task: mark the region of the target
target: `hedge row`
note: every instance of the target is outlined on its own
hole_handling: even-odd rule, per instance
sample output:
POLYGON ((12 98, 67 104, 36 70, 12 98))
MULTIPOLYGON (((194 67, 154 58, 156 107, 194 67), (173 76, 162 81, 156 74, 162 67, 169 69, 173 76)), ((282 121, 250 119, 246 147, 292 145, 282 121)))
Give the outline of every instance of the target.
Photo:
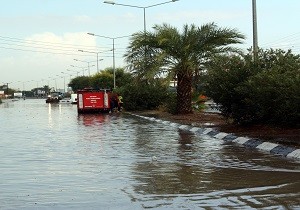
POLYGON ((238 55, 232 56, 222 56, 215 58, 208 68, 205 87, 207 95, 220 105, 220 109, 223 115, 234 120, 237 124, 252 124, 257 123, 299 127, 300 117, 300 59, 299 55, 293 55, 291 51, 275 50, 271 50, 259 51, 259 60, 254 64, 251 52, 242 56, 238 55))

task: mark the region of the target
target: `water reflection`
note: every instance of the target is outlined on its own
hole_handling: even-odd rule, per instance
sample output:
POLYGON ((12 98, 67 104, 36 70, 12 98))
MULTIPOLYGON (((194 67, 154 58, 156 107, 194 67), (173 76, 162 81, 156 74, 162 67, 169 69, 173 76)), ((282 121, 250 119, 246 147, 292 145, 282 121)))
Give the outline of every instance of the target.
POLYGON ((182 150, 184 154, 185 151, 189 151, 193 148, 192 141, 192 136, 190 132, 183 130, 178 130, 179 138, 178 143, 179 141, 179 150, 182 150))
POLYGON ((283 202, 282 207, 295 206, 299 206, 299 199, 300 179, 296 178, 300 173, 297 163, 288 165, 292 170, 286 169, 278 170, 279 165, 285 165, 286 160, 282 159, 277 159, 271 156, 253 151, 247 151, 243 148, 234 148, 218 143, 212 143, 210 138, 206 136, 196 137, 191 133, 186 131, 178 130, 176 138, 177 144, 172 139, 164 138, 163 142, 154 136, 149 136, 153 141, 143 141, 145 138, 145 128, 140 127, 137 134, 138 138, 136 143, 137 151, 144 152, 149 151, 148 155, 158 157, 153 161, 140 161, 136 162, 133 168, 134 172, 134 176, 138 184, 134 184, 134 190, 136 196, 135 199, 140 200, 144 203, 144 207, 151 208, 173 205, 177 202, 186 204, 181 207, 187 208, 188 206, 184 200, 188 200, 200 206, 222 207, 218 204, 223 203, 223 208, 242 208, 246 206, 254 208, 259 208, 279 205, 282 198, 290 200, 289 204, 283 202), (154 149, 156 145, 163 145, 165 142, 172 142, 167 146, 154 149), (277 169, 276 177, 273 175, 277 169), (176 148, 171 144, 178 145, 176 148), (268 157, 268 161, 263 160, 268 157), (157 195, 161 195, 158 200, 157 195), (291 179, 295 181, 290 183, 291 179), (210 144, 210 148, 206 147, 210 144))
MULTIPOLYGON (((151 156, 157 156, 157 160, 137 162, 133 169, 137 174, 136 178, 140 184, 136 186, 136 192, 143 194, 177 194, 196 193, 205 188, 210 181, 203 178, 208 176, 211 170, 201 167, 206 164, 196 164, 195 161, 198 155, 193 145, 193 141, 197 141, 191 133, 179 130, 176 138, 175 147, 172 147, 169 143, 157 153, 152 153, 151 156)), ((148 141, 146 148, 144 143, 137 144, 139 150, 143 152, 146 150, 151 151, 151 148, 158 144, 161 145, 161 142, 157 143, 154 139, 150 142, 148 141)), ((163 139, 168 142, 172 139, 163 139)), ((140 140, 144 138, 136 138, 140 140)))
POLYGON ((84 115, 80 114, 82 115, 78 115, 78 120, 80 125, 81 124, 85 126, 92 126, 101 125, 101 124, 106 122, 109 118, 109 116, 105 114, 88 114, 84 115))

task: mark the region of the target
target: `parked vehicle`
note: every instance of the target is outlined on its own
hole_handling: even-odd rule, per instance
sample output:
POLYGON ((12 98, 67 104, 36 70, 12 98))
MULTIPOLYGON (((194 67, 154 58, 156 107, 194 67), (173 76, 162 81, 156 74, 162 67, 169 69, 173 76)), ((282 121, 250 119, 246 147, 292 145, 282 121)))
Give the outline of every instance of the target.
POLYGON ((48 96, 46 100, 46 103, 59 103, 59 102, 62 98, 62 93, 60 92, 51 92, 48 96))
POLYGON ((77 104, 77 94, 71 94, 71 103, 73 104, 77 104))
POLYGON ((106 89, 97 90, 88 88, 85 88, 85 89, 77 91, 77 107, 78 113, 97 113, 101 112, 105 113, 110 111, 110 99, 111 91, 106 89))
POLYGON ((71 98, 62 98, 63 99, 59 100, 59 103, 62 104, 72 104, 72 102, 71 98))

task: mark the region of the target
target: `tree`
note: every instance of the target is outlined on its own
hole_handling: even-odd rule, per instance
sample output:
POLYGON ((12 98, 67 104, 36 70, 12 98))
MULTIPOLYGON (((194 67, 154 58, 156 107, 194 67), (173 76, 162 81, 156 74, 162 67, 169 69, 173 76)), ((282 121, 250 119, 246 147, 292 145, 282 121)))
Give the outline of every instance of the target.
POLYGON ((129 68, 139 79, 150 80, 163 75, 170 79, 177 78, 177 106, 176 111, 178 114, 191 113, 192 109, 191 101, 192 95, 192 84, 193 78, 213 55, 225 52, 234 51, 238 49, 228 45, 241 43, 242 39, 244 39, 244 35, 233 29, 223 28, 218 28, 213 22, 199 27, 193 25, 184 25, 182 33, 177 30, 177 29, 166 24, 153 26, 154 32, 141 32, 134 34, 125 56, 126 60, 129 64, 129 68))
POLYGON ((98 73, 91 77, 91 84, 93 88, 98 89, 111 89, 113 86, 113 74, 106 70, 105 70, 98 73))
MULTIPOLYGON (((114 69, 112 68, 107 68, 92 76, 91 80, 93 88, 113 88, 114 80, 114 69)), ((116 87, 121 87, 128 84, 131 80, 132 82, 132 77, 130 73, 126 72, 125 72, 124 68, 116 68, 115 71, 116 87)))
POLYGON ((86 76, 80 76, 75 78, 74 78, 70 81, 69 85, 72 89, 72 90, 76 92, 78 90, 90 87, 91 85, 91 81, 90 77, 86 76))

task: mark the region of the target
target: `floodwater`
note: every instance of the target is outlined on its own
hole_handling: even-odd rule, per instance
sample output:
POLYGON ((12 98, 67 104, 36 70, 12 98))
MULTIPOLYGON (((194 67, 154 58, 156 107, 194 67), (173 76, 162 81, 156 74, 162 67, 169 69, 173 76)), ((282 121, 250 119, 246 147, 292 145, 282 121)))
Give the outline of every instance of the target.
POLYGON ((300 209, 300 161, 279 157, 258 151, 223 142, 205 135, 199 137, 193 133, 160 123, 148 121, 125 113, 78 115, 76 105, 59 104, 47 104, 41 98, 16 101, 7 101, 0 105, 0 171, 0 209, 141 209, 300 209))

